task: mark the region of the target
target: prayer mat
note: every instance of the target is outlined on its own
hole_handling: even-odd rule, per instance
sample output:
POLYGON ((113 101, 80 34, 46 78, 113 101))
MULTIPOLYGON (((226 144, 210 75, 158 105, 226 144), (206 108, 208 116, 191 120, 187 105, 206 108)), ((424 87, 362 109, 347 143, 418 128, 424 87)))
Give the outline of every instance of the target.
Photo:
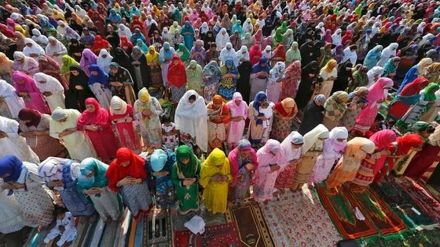
POLYGON ((321 247, 334 247, 338 241, 342 239, 336 228, 332 223, 326 211, 320 201, 314 189, 309 190, 305 185, 303 191, 292 192, 288 191, 280 195, 279 200, 274 199, 266 204, 260 202, 260 206, 274 242, 275 246, 283 246, 287 247, 296 246, 321 247))
POLYGON ((164 247, 172 245, 172 227, 170 218, 169 214, 165 212, 159 213, 157 211, 153 211, 147 216, 141 217, 137 219, 132 218, 131 225, 129 231, 128 246, 139 247, 147 246, 164 247), (156 214, 153 218, 154 212, 156 214))
POLYGON ((373 235, 377 233, 377 231, 373 223, 367 218, 362 219, 359 214, 360 210, 360 204, 352 197, 350 193, 344 193, 345 188, 341 187, 340 191, 333 193, 327 189, 325 184, 318 184, 316 186, 319 197, 324 206, 327 210, 331 219, 341 234, 347 239, 354 239, 373 235))
POLYGON ((351 193, 354 199, 358 202, 361 207, 360 209, 363 215, 369 219, 376 227, 382 234, 389 234, 398 232, 406 228, 405 224, 389 207, 375 192, 368 187, 364 191, 358 192, 352 189, 346 194, 351 193))
POLYGON ((193 234, 188 230, 180 231, 176 231, 174 235, 174 247, 237 247, 242 246, 239 239, 237 230, 234 223, 229 223, 225 224, 207 226, 204 233, 200 235, 193 234))
POLYGON ((404 190, 402 190, 396 182, 394 177, 388 177, 387 181, 384 181, 379 184, 372 184, 371 187, 391 208, 405 223, 408 227, 418 229, 418 230, 425 229, 431 229, 439 225, 433 221, 428 215, 424 213, 404 190))
POLYGON ((404 231, 397 234, 393 234, 384 236, 375 236, 368 238, 356 240, 361 246, 366 247, 435 247, 440 246, 440 228, 434 228, 436 229, 419 231, 413 229, 404 231))
POLYGON ((419 207, 422 211, 428 215, 434 222, 440 223, 440 202, 435 199, 431 194, 420 185, 412 179, 407 177, 396 178, 396 182, 411 198, 419 207))
POLYGON ((239 205, 228 208, 226 215, 226 221, 234 223, 238 230, 238 235, 242 246, 251 247, 273 247, 275 246, 270 235, 268 228, 264 219, 260 208, 257 202, 250 200, 243 204, 239 205))

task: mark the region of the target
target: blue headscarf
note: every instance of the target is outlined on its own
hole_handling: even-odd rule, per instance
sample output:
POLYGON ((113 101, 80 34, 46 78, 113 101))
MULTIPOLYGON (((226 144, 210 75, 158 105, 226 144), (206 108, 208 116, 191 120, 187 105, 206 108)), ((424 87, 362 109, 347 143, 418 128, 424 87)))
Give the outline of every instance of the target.
POLYGON ((135 45, 139 47, 144 54, 146 54, 147 53, 149 49, 148 47, 142 39, 138 39, 137 38, 136 43, 135 45))
POLYGON ((166 59, 171 59, 173 57, 175 50, 174 52, 174 48, 172 48, 168 42, 164 42, 163 46, 160 50, 159 54, 159 58, 160 62, 164 63, 166 59))
POLYGON ((122 21, 122 19, 120 15, 113 9, 111 9, 109 13, 108 19, 113 23, 118 23, 122 21))
POLYGON ((232 27, 232 32, 230 33, 235 34, 237 31, 240 35, 241 38, 244 34, 242 27, 241 22, 239 19, 232 27))
POLYGON ((262 101, 267 100, 267 94, 265 92, 261 91, 259 92, 255 95, 255 97, 253 102, 253 106, 258 112, 259 110, 261 100, 262 101))
POLYGON ((238 74, 238 70, 236 66, 235 65, 233 60, 226 60, 225 65, 227 72, 228 73, 234 74, 238 74))
POLYGON ((16 156, 10 155, 6 155, 0 159, 0 176, 3 180, 5 182, 15 182, 20 176, 23 165, 22 161, 19 160, 16 156))
POLYGON ((89 68, 90 73, 94 71, 95 71, 99 74, 95 76, 95 75, 90 74, 88 82, 89 85, 91 85, 95 83, 99 83, 102 84, 107 87, 108 85, 108 75, 106 75, 98 65, 94 64, 91 64, 89 68))
POLYGON ((259 63, 255 64, 252 69, 252 72, 250 73, 256 73, 264 71, 265 72, 269 74, 270 72, 270 66, 268 64, 268 60, 264 57, 260 59, 259 63), (263 65, 264 64, 266 65, 263 65))
POLYGON ((155 149, 150 158, 150 164, 153 171, 156 172, 161 171, 164 167, 168 159, 168 156, 164 150, 160 149, 155 149))

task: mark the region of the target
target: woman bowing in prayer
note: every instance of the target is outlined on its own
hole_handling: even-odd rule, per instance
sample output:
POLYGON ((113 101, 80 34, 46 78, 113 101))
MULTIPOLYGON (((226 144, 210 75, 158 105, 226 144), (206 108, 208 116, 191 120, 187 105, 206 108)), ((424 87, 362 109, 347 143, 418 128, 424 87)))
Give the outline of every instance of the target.
POLYGON ((110 220, 117 221, 122 213, 122 204, 118 194, 110 190, 108 186, 108 180, 106 176, 106 173, 108 169, 108 165, 94 158, 86 158, 81 163, 79 167, 80 172, 78 176, 77 189, 86 195, 92 202, 101 219, 108 221, 110 220))
POLYGON ((48 113, 50 112, 49 108, 44 101, 43 96, 38 88, 34 79, 30 76, 24 73, 19 71, 15 71, 12 76, 12 79, 14 83, 14 86, 19 97, 20 97, 24 100, 26 107, 37 110, 42 113, 48 113))
POLYGON ((231 119, 230 114, 229 108, 220 95, 215 95, 212 102, 207 105, 208 119, 208 142, 210 150, 217 148, 223 149, 225 142, 227 138, 227 131, 228 125, 231 119))
POLYGON ((298 111, 295 101, 292 98, 288 97, 277 103, 275 105, 273 109, 273 118, 272 129, 270 133, 270 138, 280 141, 284 140, 288 136, 291 131, 292 126, 296 115, 298 111))
POLYGON ((208 129, 207 125, 208 121, 208 117, 207 108, 205 104, 205 100, 193 90, 188 90, 180 100, 177 106, 175 113, 175 121, 176 129, 179 130, 181 135, 188 135, 195 140, 195 142, 200 149, 204 152, 208 152, 208 129))
POLYGON ((254 178, 253 195, 254 199, 259 202, 272 200, 275 187, 275 183, 278 176, 282 168, 282 164, 285 157, 283 150, 279 142, 271 139, 266 142, 266 144, 257 151, 257 157, 258 167, 255 172, 254 178))
POLYGON ((183 145, 176 148, 176 162, 172 168, 171 173, 171 179, 175 187, 176 198, 178 202, 178 210, 180 214, 186 214, 192 211, 199 211, 199 183, 200 173, 201 167, 200 162, 197 158, 193 153, 192 149, 189 146, 183 145))
POLYGON ((349 100, 349 96, 347 92, 343 91, 338 91, 334 93, 333 94, 333 95, 326 100, 324 104, 324 110, 325 108, 323 123, 327 128, 327 129, 331 130, 338 125, 340 121, 347 109, 346 105, 349 100))
POLYGON ((283 149, 284 155, 284 159, 282 162, 283 168, 280 172, 276 180, 275 187, 280 190, 284 192, 284 189, 292 189, 293 184, 294 180, 293 181, 296 166, 301 162, 302 150, 302 146, 304 142, 303 136, 296 131, 292 131, 283 141, 281 144, 281 148, 283 149))
POLYGON ((304 143, 302 147, 302 161, 297 165, 294 177, 294 183, 292 188, 298 190, 302 188, 304 184, 309 182, 311 177, 313 174, 314 167, 318 156, 322 154, 323 150, 323 144, 325 140, 329 137, 329 131, 324 125, 320 124, 310 131, 304 135, 304 143))
POLYGON ((6 117, 14 119, 18 119, 18 114, 21 109, 25 107, 25 104, 22 98, 18 96, 18 95, 15 88, 10 84, 4 80, 0 80, 0 115, 6 117))
POLYGON ((347 142, 347 145, 344 153, 337 163, 335 169, 331 173, 326 182, 327 189, 337 189, 345 183, 353 181, 355 177, 363 159, 365 159, 368 154, 372 154, 375 149, 375 144, 370 139, 360 137, 356 137, 351 140, 347 142))
POLYGON ((119 192, 122 196, 124 202, 135 217, 139 217, 144 212, 148 212, 151 207, 152 200, 150 192, 146 181, 148 177, 145 165, 145 160, 127 148, 119 148, 116 153, 116 158, 111 163, 106 173, 106 176, 108 180, 108 185, 111 190, 115 192, 119 192))
POLYGON ((209 212, 214 214, 219 213, 225 213, 227 206, 227 201, 229 184, 232 182, 231 170, 229 161, 225 154, 221 149, 215 148, 207 158, 205 162, 202 165, 200 175, 200 185, 204 188, 203 193, 203 198, 204 204, 209 212))
POLYGON ((249 108, 247 104, 243 99, 239 92, 235 92, 233 95, 232 100, 227 103, 226 104, 229 109, 231 117, 231 120, 228 132, 227 142, 229 150, 234 149, 238 144, 241 139, 242 139, 245 127, 245 122, 248 117, 248 110, 249 108))
POLYGON ((133 104, 135 100, 133 85, 134 84, 133 79, 130 74, 130 72, 117 63, 113 62, 110 64, 109 79, 109 85, 113 96, 118 96, 129 104, 133 104))
POLYGON ((90 74, 88 80, 88 84, 91 90, 94 94, 101 105, 106 109, 108 109, 110 105, 111 96, 111 92, 109 88, 109 84, 108 75, 103 72, 99 67, 98 65, 94 64, 89 67, 89 70, 90 74))
POLYGON ((113 124, 116 131, 116 135, 118 139, 122 146, 126 147, 132 150, 140 150, 141 146, 139 139, 135 131, 134 126, 133 111, 133 107, 117 96, 112 96, 111 102, 109 111, 112 124, 113 124))
POLYGON ((232 99, 233 94, 236 90, 238 74, 238 71, 233 61, 231 60, 227 60, 223 66, 221 68, 222 78, 219 85, 218 90, 219 94, 225 99, 228 100, 232 99))
POLYGON ((35 227, 45 227, 50 225, 53 220, 54 207, 52 197, 49 193, 42 180, 38 174, 38 165, 31 163, 23 162, 13 155, 6 155, 0 158, 0 177, 3 181, 2 189, 10 191, 16 199, 24 221, 26 226, 35 227))
POLYGON ((19 122, 20 136, 25 137, 28 144, 41 160, 43 160, 50 156, 65 156, 64 150, 65 151, 64 147, 60 144, 58 140, 53 138, 49 134, 50 120, 50 116, 46 114, 42 114, 35 110, 27 108, 23 108, 18 114, 19 122))
POLYGON ((330 59, 327 63, 321 70, 319 75, 320 75, 323 80, 320 90, 319 89, 320 94, 324 94, 327 98, 330 96, 333 86, 335 79, 336 81, 337 75, 337 64, 336 60, 332 59, 330 59))
POLYGON ((60 194, 62 202, 66 208, 74 217, 81 216, 91 216, 96 213, 93 205, 79 190, 78 192, 76 185, 78 180, 72 175, 75 174, 74 169, 78 168, 79 163, 74 163, 72 160, 54 157, 49 157, 39 164, 38 171, 39 175, 44 181, 47 187, 55 192, 60 194))
POLYGON ((2 191, 0 194, 0 216, 3 221, 0 227, 0 233, 5 234, 16 232, 23 228, 25 226, 25 222, 20 211, 18 203, 14 196, 6 195, 9 193, 6 191, 2 191))
POLYGON ((342 155, 344 151, 347 144, 348 132, 345 127, 336 127, 331 130, 329 134, 329 138, 324 141, 322 154, 318 157, 314 169, 313 174, 311 178, 311 182, 318 183, 322 182, 327 179, 335 163, 342 155))
POLYGON ((21 160, 35 163, 39 163, 39 157, 34 152, 28 145, 25 138, 24 138, 18 134, 19 128, 19 124, 17 121, 4 117, 0 116, 0 156, 4 156, 10 154, 14 155, 21 160))
POLYGON ((66 109, 56 108, 52 114, 52 118, 49 125, 49 132, 50 136, 58 140, 67 150, 71 159, 82 160, 88 157, 97 157, 95 150, 88 136, 84 132, 77 129, 77 122, 80 117, 81 113, 79 111, 72 109, 66 109))
POLYGON ((171 89, 171 93, 172 101, 175 103, 179 102, 179 101, 185 93, 186 89, 186 84, 187 80, 185 66, 181 59, 176 55, 175 54, 168 68, 168 72, 167 77, 169 85, 171 89))
POLYGON ((280 95, 279 100, 282 100, 288 97, 295 99, 299 85, 300 85, 301 77, 301 62, 299 61, 294 61, 286 68, 282 77, 280 88, 280 95))
POLYGON ((51 111, 55 110, 58 107, 65 108, 65 102, 64 89, 61 83, 55 78, 51 76, 40 72, 33 75, 36 85, 39 90, 44 97, 51 111))
POLYGON ((88 98, 85 102, 86 106, 86 110, 82 113, 80 117, 78 118, 77 129, 85 131, 85 132, 90 139, 98 155, 103 161, 107 161, 111 160, 114 156, 118 147, 118 143, 111 128, 109 112, 105 109, 101 107, 97 100, 93 98, 88 98))
POLYGON ((146 88, 142 88, 138 94, 138 99, 134 104, 134 117, 139 121, 140 129, 140 134, 143 138, 144 146, 152 146, 158 148, 160 147, 162 142, 160 116, 163 111, 161 106, 159 102, 156 98, 151 96, 146 88))
POLYGON ((157 202, 158 207, 164 209, 168 209, 175 206, 175 199, 174 186, 172 182, 170 173, 173 165, 175 164, 175 155, 173 150, 165 149, 167 150, 159 149, 155 149, 151 155, 148 160, 148 171, 150 175, 149 178, 149 184, 153 194, 157 202))

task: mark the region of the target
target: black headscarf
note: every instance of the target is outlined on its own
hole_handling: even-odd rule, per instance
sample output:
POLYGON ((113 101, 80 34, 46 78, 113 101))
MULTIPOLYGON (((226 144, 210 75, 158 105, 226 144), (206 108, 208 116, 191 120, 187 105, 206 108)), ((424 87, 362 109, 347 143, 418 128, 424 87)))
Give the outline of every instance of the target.
POLYGON ((305 107, 313 94, 313 86, 316 82, 319 74, 319 65, 317 61, 312 61, 306 65, 302 70, 301 75, 301 80, 295 100, 299 109, 301 109, 305 107), (314 76, 309 76, 312 75, 314 76))
POLYGON ((70 71, 76 71, 80 74, 78 76, 74 76, 74 75, 70 73, 69 80, 69 87, 65 94, 65 100, 66 108, 71 108, 76 109, 82 112, 85 110, 85 99, 91 97, 95 97, 93 93, 90 89, 88 85, 88 78, 84 71, 82 70, 80 66, 74 65, 70 67, 70 71), (82 90, 78 90, 76 87, 78 86, 82 87, 82 90))
POLYGON ((338 66, 338 72, 336 80, 335 80, 331 94, 332 94, 337 91, 345 91, 352 80, 352 72, 351 68, 353 67, 352 63, 348 60, 338 66))

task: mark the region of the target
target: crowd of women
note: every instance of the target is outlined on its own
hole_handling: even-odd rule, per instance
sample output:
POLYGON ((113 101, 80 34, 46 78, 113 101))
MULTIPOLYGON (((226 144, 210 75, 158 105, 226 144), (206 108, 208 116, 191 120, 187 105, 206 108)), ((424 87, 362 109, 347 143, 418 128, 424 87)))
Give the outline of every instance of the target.
POLYGON ((438 126, 440 103, 440 5, 434 1, 310 1, 258 0, 165 2, 161 0, 141 1, 11 1, 0 7, 0 170, 1 184, 0 217, 5 220, 0 226, 1 233, 15 232, 24 226, 45 227, 52 223, 55 208, 63 207, 75 217, 97 214, 104 220, 118 220, 125 205, 135 217, 145 215, 153 205, 162 208, 176 208, 183 214, 199 210, 202 204, 210 213, 224 213, 229 202, 239 202, 251 196, 258 201, 267 201, 287 189, 296 190, 322 182, 335 194, 343 184, 362 188, 386 178, 392 171, 418 179, 433 169, 432 164, 439 161, 440 130, 438 126))

